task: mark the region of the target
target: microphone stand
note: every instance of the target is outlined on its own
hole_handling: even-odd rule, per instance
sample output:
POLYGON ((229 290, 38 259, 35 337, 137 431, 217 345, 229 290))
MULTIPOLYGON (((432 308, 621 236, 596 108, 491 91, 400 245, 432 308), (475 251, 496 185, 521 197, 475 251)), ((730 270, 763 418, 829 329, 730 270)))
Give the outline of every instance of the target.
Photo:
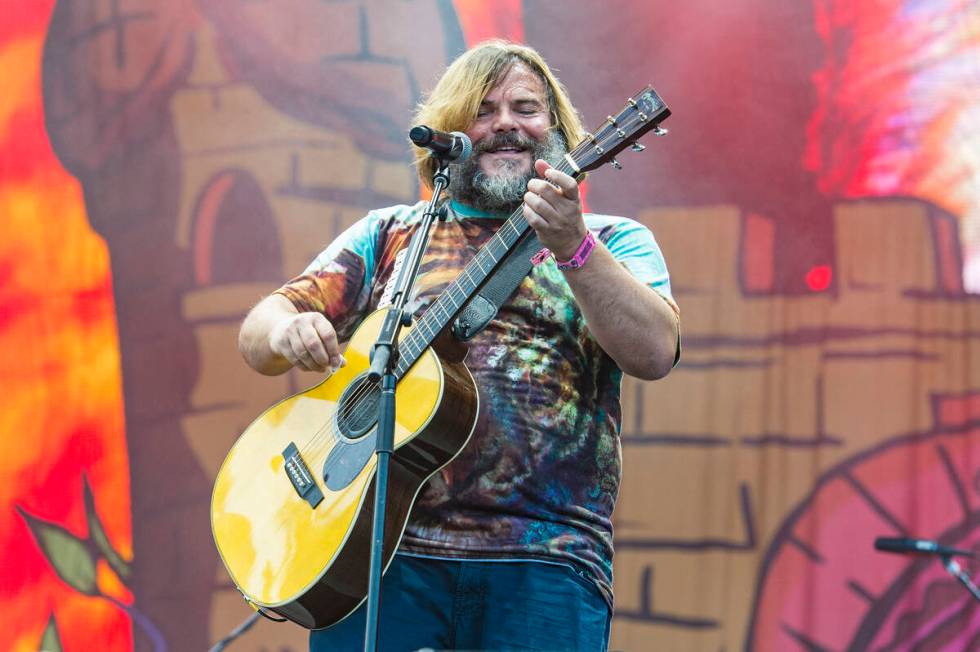
POLYGON ((947 553, 940 555, 941 562, 946 570, 955 578, 962 583, 975 599, 980 603, 980 589, 972 582, 970 577, 954 559, 952 554, 947 553))
POLYGON ((221 652, 229 644, 241 636, 252 627, 261 615, 261 613, 256 611, 212 647, 207 652, 221 652))
POLYGON ((411 325, 412 315, 404 309, 415 282, 423 254, 428 243, 430 226, 437 217, 435 209, 441 194, 449 182, 449 161, 439 157, 439 168, 433 178, 433 192, 417 232, 411 243, 393 292, 392 307, 386 315, 377 340, 373 347, 368 382, 375 383, 381 380, 381 395, 378 410, 376 449, 377 468, 375 482, 374 511, 367 605, 364 652, 375 652, 377 647, 387 491, 390 461, 394 446, 396 368, 398 360, 397 342, 401 327, 411 325))

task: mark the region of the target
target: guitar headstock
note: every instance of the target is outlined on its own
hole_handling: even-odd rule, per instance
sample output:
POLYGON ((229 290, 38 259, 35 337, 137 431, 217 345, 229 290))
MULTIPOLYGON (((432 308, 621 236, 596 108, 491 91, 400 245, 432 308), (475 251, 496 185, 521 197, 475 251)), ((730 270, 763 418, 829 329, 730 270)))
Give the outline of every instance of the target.
POLYGON ((643 149, 636 141, 649 131, 655 129, 660 133, 667 133, 659 128, 659 124, 671 115, 671 111, 652 87, 648 86, 628 100, 622 110, 615 116, 610 116, 590 135, 576 146, 569 154, 579 172, 591 171, 611 161, 619 168, 613 157, 628 146, 643 149))

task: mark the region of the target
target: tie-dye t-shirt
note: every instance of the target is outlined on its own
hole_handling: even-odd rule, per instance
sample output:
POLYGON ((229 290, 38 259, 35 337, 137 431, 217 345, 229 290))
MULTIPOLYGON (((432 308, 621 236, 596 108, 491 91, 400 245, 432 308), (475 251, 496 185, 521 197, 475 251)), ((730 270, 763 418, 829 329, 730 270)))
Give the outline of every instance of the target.
MULTIPOLYGON (((620 388, 622 372, 592 336, 562 274, 551 259, 535 267, 487 327, 470 342, 466 361, 480 392, 480 411, 475 431, 463 451, 423 487, 410 517, 400 549, 409 553, 456 558, 540 560, 567 564, 594 580, 606 600, 612 605, 612 513, 621 479, 620 388)), ((393 270, 397 253, 405 247, 421 221, 425 203, 375 210, 346 231, 312 262, 305 272, 278 290, 301 311, 320 311, 333 323, 342 341, 348 339, 362 319, 380 304, 393 270)), ((411 307, 418 315, 425 310, 504 220, 453 202, 449 220, 434 224, 411 307)), ((585 225, 635 277, 654 289, 675 309, 664 259, 649 229, 627 218, 588 214, 585 225)))

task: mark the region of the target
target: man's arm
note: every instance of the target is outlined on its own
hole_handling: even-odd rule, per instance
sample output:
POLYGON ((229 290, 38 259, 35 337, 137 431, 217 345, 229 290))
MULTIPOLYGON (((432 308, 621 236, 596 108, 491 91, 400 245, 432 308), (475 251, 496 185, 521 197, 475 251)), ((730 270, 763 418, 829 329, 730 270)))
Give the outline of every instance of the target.
POLYGON ((665 299, 630 274, 612 255, 604 245, 598 242, 587 263, 581 269, 565 271, 565 276, 590 329, 602 347, 625 373, 646 380, 657 379, 667 375, 674 363, 679 329, 678 317, 665 299))
MULTIPOLYGON (((597 243, 586 263, 579 269, 566 271, 565 276, 590 329, 600 345, 625 373, 647 380, 665 376, 673 366, 679 333, 679 318, 665 299, 630 274, 601 243, 597 243)), ((574 179, 540 160, 535 163, 536 172, 547 180, 535 179, 528 182, 528 192, 525 196, 525 215, 544 246, 548 247, 560 261, 572 258, 587 233, 582 213, 577 184, 574 179)))
POLYGON ((332 325, 324 315, 316 312, 298 312, 291 302, 280 294, 272 294, 261 301, 248 313, 240 329, 238 345, 241 353, 249 366, 266 375, 279 375, 294 366, 309 371, 324 372, 329 367, 332 371, 346 364, 340 350, 336 333, 332 325))

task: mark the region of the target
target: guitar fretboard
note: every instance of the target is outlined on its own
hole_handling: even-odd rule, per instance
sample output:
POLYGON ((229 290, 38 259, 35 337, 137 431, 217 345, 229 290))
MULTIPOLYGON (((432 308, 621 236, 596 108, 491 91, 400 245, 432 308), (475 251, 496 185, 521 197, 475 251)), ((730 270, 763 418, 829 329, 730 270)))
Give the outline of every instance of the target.
MULTIPOLYGON (((399 342, 400 358, 395 375, 400 379, 412 366, 438 335, 457 315, 494 272, 506 256, 516 245, 525 232, 530 228, 524 216, 522 204, 501 226, 442 293, 417 321, 410 333, 399 342)), ((573 174, 571 167, 566 160, 555 168, 567 174, 573 174)))

